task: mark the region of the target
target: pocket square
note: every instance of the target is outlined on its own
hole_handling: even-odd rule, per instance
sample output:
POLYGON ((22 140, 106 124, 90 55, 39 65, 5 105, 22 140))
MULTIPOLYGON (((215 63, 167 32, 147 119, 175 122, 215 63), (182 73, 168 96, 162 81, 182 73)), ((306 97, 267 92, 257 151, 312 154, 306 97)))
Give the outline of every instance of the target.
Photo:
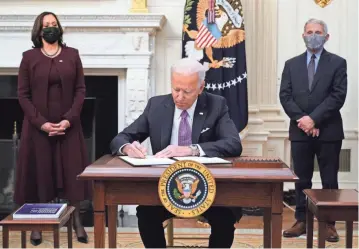
POLYGON ((202 130, 201 133, 203 133, 209 130, 211 128, 206 128, 202 130))

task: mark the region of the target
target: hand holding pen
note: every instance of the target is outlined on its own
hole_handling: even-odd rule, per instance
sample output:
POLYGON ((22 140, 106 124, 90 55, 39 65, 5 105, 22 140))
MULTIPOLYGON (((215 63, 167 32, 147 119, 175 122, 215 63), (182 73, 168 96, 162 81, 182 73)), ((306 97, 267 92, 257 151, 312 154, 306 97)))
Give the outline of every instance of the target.
POLYGON ((137 141, 135 141, 131 144, 128 144, 124 147, 122 151, 128 156, 130 157, 137 158, 145 158, 147 154, 147 149, 143 146, 137 141))

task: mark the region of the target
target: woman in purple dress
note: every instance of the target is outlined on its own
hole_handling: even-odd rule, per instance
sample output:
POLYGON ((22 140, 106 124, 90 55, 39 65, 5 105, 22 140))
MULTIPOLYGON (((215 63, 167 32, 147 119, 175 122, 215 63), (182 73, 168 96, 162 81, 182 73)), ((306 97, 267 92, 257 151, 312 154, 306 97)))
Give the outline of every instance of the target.
MULTIPOLYGON (((66 46, 62 41, 63 30, 57 16, 50 12, 43 12, 36 18, 32 32, 33 48, 23 53, 23 57, 20 65, 18 77, 18 99, 24 114, 24 119, 21 134, 19 156, 14 200, 19 205, 26 203, 39 203, 50 202, 57 198, 68 200, 70 204, 76 208, 73 226, 79 242, 88 243, 88 238, 80 219, 80 201, 91 198, 91 187, 89 182, 76 180, 76 176, 82 172, 87 165, 87 154, 80 119, 80 115, 86 92, 82 64, 78 50, 66 46)), ((40 231, 32 231, 30 239, 32 245, 39 245, 42 241, 42 236, 40 231)))

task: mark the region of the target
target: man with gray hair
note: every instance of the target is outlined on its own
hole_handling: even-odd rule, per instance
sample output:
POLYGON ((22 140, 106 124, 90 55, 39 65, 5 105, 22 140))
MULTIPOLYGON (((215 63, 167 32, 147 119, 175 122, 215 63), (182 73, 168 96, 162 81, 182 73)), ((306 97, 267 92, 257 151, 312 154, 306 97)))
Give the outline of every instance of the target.
MULTIPOLYGON (((207 69, 195 59, 183 58, 171 67, 171 78, 172 94, 158 96, 150 98, 144 111, 135 121, 116 136, 112 141, 110 147, 113 155, 126 155, 131 157, 142 158, 146 156, 146 148, 140 144, 149 137, 151 142, 152 151, 155 156, 165 158, 181 156, 235 157, 241 155, 242 149, 240 138, 234 123, 230 118, 225 98, 212 94, 203 91, 205 74, 207 69)), ((230 248, 233 242, 235 229, 234 225, 241 217, 240 208, 230 208, 214 206, 209 208, 203 215, 211 226, 211 235, 209 241, 209 247, 216 248, 230 248)), ((174 216, 162 206, 147 206, 139 205, 137 209, 138 224, 141 237, 146 248, 166 248, 166 243, 162 222, 174 216)))
MULTIPOLYGON (((296 237, 306 233, 306 201, 303 190, 312 188, 312 179, 314 168, 314 160, 316 155, 318 162, 323 189, 338 189, 339 158, 342 142, 344 138, 343 124, 340 110, 344 104, 347 92, 347 69, 346 60, 325 50, 324 45, 329 38, 327 26, 322 20, 310 19, 304 27, 303 39, 307 48, 306 52, 287 61, 283 69, 280 91, 280 100, 284 110, 290 119, 289 136, 294 169, 295 174, 299 177, 299 181, 295 184, 296 199, 295 224, 283 233, 283 237, 296 237)), ((339 238, 333 222, 328 220, 326 240, 330 242, 337 242, 339 238)))

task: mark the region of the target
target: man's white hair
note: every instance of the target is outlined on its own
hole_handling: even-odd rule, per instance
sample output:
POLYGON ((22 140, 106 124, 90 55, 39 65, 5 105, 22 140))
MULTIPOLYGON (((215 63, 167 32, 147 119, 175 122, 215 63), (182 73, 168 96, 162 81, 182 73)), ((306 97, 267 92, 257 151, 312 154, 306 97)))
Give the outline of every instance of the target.
POLYGON ((203 81, 204 81, 206 72, 208 68, 204 66, 199 62, 195 59, 189 58, 183 58, 179 60, 176 63, 171 66, 171 74, 174 72, 180 74, 186 75, 190 75, 196 73, 198 73, 199 78, 198 85, 199 87, 203 81))
POLYGON ((313 23, 320 24, 323 28, 325 36, 326 35, 328 34, 328 30, 327 25, 324 21, 317 19, 312 18, 310 19, 305 23, 304 27, 304 31, 305 33, 307 24, 313 23))

